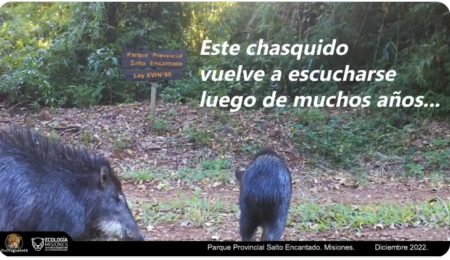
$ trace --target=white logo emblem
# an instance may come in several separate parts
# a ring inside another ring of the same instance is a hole
[[[33,248],[37,251],[41,251],[44,246],[44,239],[39,237],[35,237],[37,238],[32,238],[32,244]]]

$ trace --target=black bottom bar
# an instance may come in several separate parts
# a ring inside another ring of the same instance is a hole
[[[3,254],[10,256],[442,256],[447,252],[450,246],[450,241],[318,241],[295,241],[273,242],[226,242],[192,241],[163,241],[129,242],[79,241],[72,241],[65,233],[45,232],[0,232],[0,249]]]

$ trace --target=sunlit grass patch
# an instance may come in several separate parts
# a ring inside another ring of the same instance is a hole
[[[221,199],[213,200],[202,198],[200,192],[197,192],[192,195],[185,198],[179,198],[166,202],[146,203],[142,206],[143,214],[142,218],[145,225],[157,225],[163,223],[170,223],[177,222],[181,225],[192,226],[210,226],[221,223],[226,218],[232,217],[237,212],[237,206]]]
[[[320,205],[316,203],[310,203],[293,205],[290,210],[289,225],[302,230],[311,230],[318,231],[351,229],[360,230],[364,228],[402,228],[410,226],[424,226],[435,227],[450,226],[450,201],[444,201],[439,199],[432,202],[424,202],[417,204],[408,203],[404,204],[385,203],[361,205],[336,204]]]

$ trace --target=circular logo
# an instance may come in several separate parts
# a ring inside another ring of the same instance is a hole
[[[21,236],[17,234],[13,233],[7,236],[5,240],[5,245],[7,249],[14,250],[18,250],[22,248],[23,244],[23,240]]]

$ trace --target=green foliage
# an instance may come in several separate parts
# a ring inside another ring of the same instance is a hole
[[[298,112],[298,122],[292,126],[293,139],[300,151],[309,155],[311,161],[322,161],[321,158],[326,158],[332,163],[354,171],[361,167],[363,162],[367,160],[374,160],[377,154],[397,155],[405,155],[406,151],[406,144],[408,139],[406,131],[392,127],[390,125],[375,118],[368,118],[367,115],[348,114],[334,115],[325,113],[315,109],[305,109]]]
[[[375,95],[390,95],[394,91],[402,91],[402,95],[424,95],[427,102],[438,102],[441,106],[436,109],[398,109],[392,114],[403,113],[425,116],[446,116],[450,111],[450,67],[449,42],[448,11],[444,5],[435,3],[222,3],[9,3],[0,9],[0,92],[6,94],[10,103],[31,102],[36,106],[85,106],[133,101],[148,97],[148,91],[142,83],[124,82],[120,64],[120,56],[123,50],[140,48],[153,49],[186,49],[189,56],[185,80],[162,84],[162,97],[166,100],[181,102],[198,99],[203,89],[212,95],[251,95],[262,97],[274,90],[289,96],[311,94],[329,95],[339,90]],[[358,84],[349,82],[335,83],[305,82],[301,84],[289,81],[286,72],[280,82],[271,82],[267,79],[261,82],[201,82],[199,69],[235,69],[242,64],[245,68],[262,69],[268,72],[278,69],[285,72],[295,69],[341,68],[344,63],[362,69],[378,68],[395,69],[398,75],[394,82],[378,82]],[[240,43],[243,50],[248,44],[264,39],[279,43],[299,43],[316,42],[321,38],[326,42],[334,38],[349,45],[349,54],[340,57],[312,56],[298,61],[287,56],[275,57],[268,56],[250,57],[244,55],[205,57],[198,56],[201,43],[206,38],[219,42]]]
[[[149,182],[153,180],[157,177],[157,175],[154,171],[146,170],[138,170],[136,171],[128,172],[122,176],[125,179],[127,179],[140,182]]]
[[[421,165],[417,163],[410,163],[405,165],[406,167],[406,171],[408,174],[409,175],[417,177],[423,177],[424,173],[424,167]]]
[[[360,230],[364,228],[399,228],[409,226],[426,226],[430,227],[441,226],[450,226],[450,214],[448,210],[450,203],[449,201],[439,201],[431,203],[409,204],[404,205],[388,203],[360,205],[331,204],[327,205],[320,205],[316,203],[295,204],[290,210],[290,217],[287,225],[303,230],[313,230],[317,231],[332,230],[340,230],[351,229]]]
[[[198,227],[205,225],[210,226],[214,224],[220,224],[223,220],[224,216],[233,214],[237,211],[237,207],[234,205],[228,205],[222,200],[211,201],[201,197],[200,192],[195,192],[193,195],[186,198],[178,198],[174,199],[169,202],[147,203],[142,206],[144,211],[143,218],[145,225],[157,225],[163,223],[167,223],[180,222],[186,225],[192,225]]]
[[[174,182],[179,182],[190,185],[198,183],[207,183],[213,185],[228,184],[233,176],[230,171],[231,167],[231,161],[223,157],[222,157],[214,160],[201,160],[196,166],[192,167],[181,168],[175,171],[162,169],[144,169],[127,172],[123,175],[124,178],[136,181],[151,182],[153,181],[161,183],[173,181]]]
[[[450,140],[446,139],[433,139],[431,149],[425,152],[426,165],[433,170],[438,171],[450,171]]]
[[[340,82],[310,82],[298,83],[289,81],[286,73],[280,82],[265,81],[259,84],[243,82],[237,83],[216,82],[212,84],[200,83],[198,69],[191,72],[198,77],[192,77],[173,85],[164,91],[165,98],[180,101],[188,99],[198,99],[203,89],[215,95],[254,95],[260,98],[275,90],[288,96],[312,94],[330,95],[342,90],[359,94],[373,95],[375,99],[380,95],[390,95],[395,91],[401,91],[402,95],[425,95],[425,101],[439,103],[441,107],[432,109],[417,108],[409,109],[396,109],[388,113],[393,116],[398,113],[399,118],[405,113],[426,117],[439,115],[448,118],[450,99],[449,77],[450,61],[449,49],[450,35],[448,27],[449,17],[447,8],[443,4],[419,3],[257,3],[239,3],[221,14],[223,20],[229,22],[220,28],[231,25],[232,30],[224,30],[229,33],[227,41],[241,44],[242,49],[260,39],[269,39],[274,43],[301,43],[316,42],[321,39],[327,42],[334,38],[349,45],[349,54],[342,56],[315,56],[304,58],[298,61],[289,57],[273,57],[269,56],[249,57],[244,55],[219,57],[209,57],[198,67],[202,69],[235,69],[242,64],[245,68],[262,69],[268,72],[278,69],[287,72],[293,69],[342,69],[344,64],[361,69],[395,69],[398,76],[394,82],[374,82],[366,83]],[[196,27],[203,26],[209,37],[216,42],[223,42],[225,34],[217,34],[212,30],[207,30],[207,25],[200,23]],[[239,17],[233,13],[239,9]]]
[[[231,168],[231,163],[229,160],[222,157],[214,160],[205,160],[201,163],[203,171],[204,170],[210,170],[217,171],[226,170]]]
[[[220,215],[229,211],[223,201],[219,200],[215,201],[211,201],[204,199],[200,197],[200,192],[196,192],[192,197],[187,199],[185,203],[184,212],[184,218],[188,220],[188,221],[192,221],[195,226],[201,226],[205,224],[210,221],[213,222],[220,222],[223,217]]]
[[[170,131],[171,130],[171,126],[169,121],[162,119],[159,118],[151,114],[150,113],[147,117],[147,121],[148,120],[150,124],[150,128],[156,132],[157,134],[161,135]]]
[[[366,228],[373,229],[404,228],[409,226],[441,227],[450,227],[450,201],[437,200],[433,202],[425,202],[417,204],[411,204],[381,203],[362,205],[332,204],[322,205],[311,202],[291,205],[287,226],[300,230],[307,231],[350,230],[359,231]],[[169,223],[180,222],[190,225],[198,226],[218,224],[224,221],[229,221],[228,217],[237,213],[238,209],[236,204],[231,205],[222,200],[210,200],[201,197],[200,192],[195,192],[192,196],[180,198],[179,195],[167,202],[144,203],[142,207],[143,211],[143,220],[145,225],[158,225],[162,223]]]
[[[0,19],[2,23],[0,30],[0,93],[6,93],[10,103],[25,102],[32,102],[38,105],[51,106],[86,106],[109,103],[124,102],[147,97],[146,92],[139,83],[124,82],[119,59],[124,48],[141,48],[158,49],[162,44],[169,49],[183,48],[183,42],[178,40],[183,32],[181,26],[189,18],[188,14],[180,16],[173,15],[182,11],[180,3],[159,4],[155,3],[10,3],[0,8]]]
[[[405,171],[407,175],[412,176],[419,177],[430,176],[434,175],[437,176],[444,175],[443,178],[450,178],[449,171],[450,173],[450,141],[445,139],[434,139],[431,143],[423,148],[415,149],[410,149],[405,159]]]
[[[200,182],[214,184],[226,184],[230,182],[232,176],[229,170],[219,169],[211,169],[205,170],[207,169],[189,168],[183,168],[175,173],[173,176],[177,178],[177,180],[181,181],[188,184],[196,183]]]
[[[192,142],[197,145],[208,145],[212,140],[214,136],[213,133],[210,132],[206,130],[203,130],[191,127],[187,127],[189,128],[183,129],[183,133],[190,142]]]
[[[142,206],[143,212],[143,216],[142,218],[145,225],[157,225],[161,223],[172,222],[177,221],[179,218],[179,214],[176,209],[173,209],[171,205],[168,203],[155,203],[153,204],[147,203]]]
[[[3,21],[0,30],[0,92],[7,93],[9,101],[13,103],[22,102],[32,102],[49,106],[59,105],[58,94],[48,75],[42,72],[42,67],[45,66],[45,59],[51,39],[55,37],[61,30],[60,22],[64,21],[64,16],[68,11],[66,7],[61,5],[44,4],[36,6],[34,3],[11,3],[4,6],[0,9],[0,21]],[[37,23],[37,19],[44,19],[46,23]]]
[[[325,125],[327,120],[327,117],[321,110],[317,109],[304,109],[299,112],[297,116],[300,123],[306,126],[317,127],[315,128],[320,127]]]
[[[446,173],[450,172],[450,141],[430,136],[425,138],[421,135],[429,133],[427,121],[419,121],[406,115],[399,117],[400,113],[389,114],[384,112],[380,114],[369,109],[356,112],[335,114],[316,109],[304,109],[295,112],[297,120],[291,127],[293,141],[300,152],[304,153],[311,163],[324,162],[323,158],[334,166],[339,166],[356,173],[362,170],[369,170],[363,166],[367,163],[381,165],[388,164],[397,165],[395,172],[401,175],[413,176],[421,178],[433,175],[443,175],[444,180],[449,177]],[[418,141],[426,143],[417,146]]]
[[[250,154],[255,155],[259,152],[260,148],[260,145],[252,142],[253,143],[242,143],[240,149],[242,153],[246,154]]]

